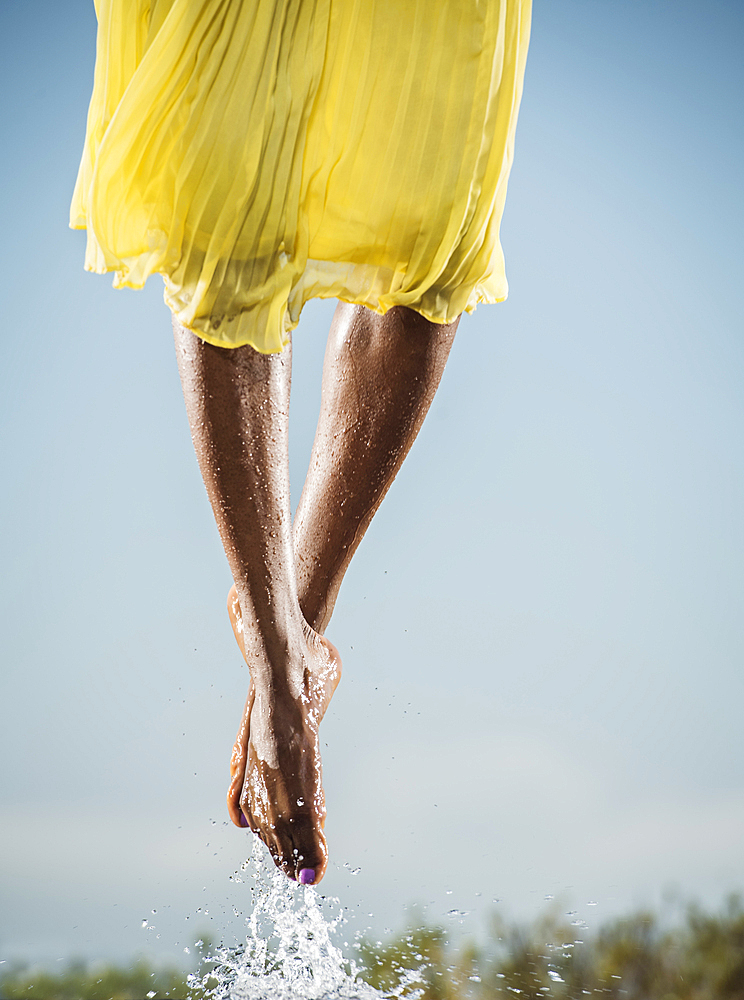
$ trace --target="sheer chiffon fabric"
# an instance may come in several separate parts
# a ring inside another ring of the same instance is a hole
[[[530,0],[98,0],[97,60],[85,145],[71,209],[71,226],[87,229],[86,269],[115,272],[115,287],[141,287],[153,272],[164,275],[166,301],[182,324],[213,345],[229,347],[250,344],[264,353],[280,351],[308,298],[334,297],[382,312],[405,304],[437,323],[449,322],[478,303],[501,301],[508,294],[499,231],[513,149],[530,24]]]

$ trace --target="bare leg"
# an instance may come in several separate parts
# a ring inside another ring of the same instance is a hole
[[[324,367],[321,410],[307,477],[295,520],[294,533],[300,603],[305,618],[319,634],[327,625],[345,572],[373,516],[401,466],[421,426],[439,384],[458,323],[435,325],[409,309],[395,308],[382,317],[362,307],[339,304],[330,332]],[[250,692],[233,753],[232,767],[233,779],[227,801],[237,802],[241,787],[252,717],[252,696]],[[243,626],[242,605],[234,586],[228,596],[228,609],[238,644],[242,647]],[[323,713],[338,681],[338,672],[333,683],[327,683]]]
[[[321,411],[307,476],[295,519],[294,533],[299,599],[305,619],[320,634],[327,628],[344,575],[363,536],[418,433],[439,385],[459,320],[447,325],[434,324],[406,307],[395,307],[382,317],[366,308],[341,303],[336,311],[329,336],[324,363]]]
[[[227,601],[236,638],[254,676],[233,754],[228,805],[234,822],[240,823],[241,812],[269,845],[279,865],[292,877],[304,867],[314,867],[317,882],[326,868],[325,842],[319,829],[325,817],[316,730],[341,675],[337,651],[305,626],[302,641],[297,639],[298,594],[287,527],[289,520],[287,465],[287,415],[289,396],[289,355],[261,356],[249,349],[227,351],[210,347],[179,327],[175,327],[179,361],[195,447],[236,584]],[[327,626],[346,567],[419,431],[441,377],[458,322],[443,326],[431,323],[409,310],[398,307],[382,317],[366,309],[341,304],[334,317],[325,359],[321,412],[308,475],[294,527],[303,611],[319,632]],[[292,751],[296,731],[297,699],[285,696],[303,675],[310,738],[298,753]],[[297,804],[304,808],[310,786],[314,804],[310,818],[292,816],[292,795],[300,788]]]
[[[280,355],[261,355],[249,347],[228,350],[210,346],[174,322],[177,357],[195,450],[237,591],[242,627],[239,638],[253,680],[241,735],[236,746],[237,791],[229,801],[233,821],[240,825],[241,815],[265,841],[277,863],[289,877],[319,882],[328,861],[322,827],[325,815],[317,728],[339,677],[340,665],[335,648],[307,627],[298,602],[289,501],[287,434],[291,355],[289,348]]]

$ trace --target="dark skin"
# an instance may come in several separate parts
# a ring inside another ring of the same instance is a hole
[[[317,884],[328,866],[318,728],[341,676],[338,650],[324,637],[344,575],[365,532],[418,433],[439,384],[459,320],[440,326],[401,306],[381,316],[365,308],[341,303],[335,313],[326,350],[319,421],[302,498],[291,525],[288,465],[288,420],[292,349],[264,356],[249,346],[233,349],[210,346],[174,321],[176,349],[188,416],[197,457],[234,581],[227,603],[235,635],[250,671],[250,688],[232,757],[228,809],[234,824],[249,827],[266,843],[277,865],[290,878]]]

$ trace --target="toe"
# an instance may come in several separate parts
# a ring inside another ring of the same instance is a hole
[[[233,775],[228,789],[227,798],[227,807],[229,816],[234,825],[241,827],[248,825],[247,820],[244,823],[245,817],[240,805],[240,798],[243,782],[243,775]]]
[[[292,854],[292,866],[295,877],[304,884],[316,883],[321,880],[325,872],[327,864],[327,847],[325,837],[321,829],[313,822],[311,816],[298,818],[292,826],[291,838],[293,847]],[[311,879],[307,873],[311,868],[314,874]]]
[[[286,853],[279,841],[275,836],[268,838],[264,838],[275,865],[285,876],[291,880],[296,881],[295,866],[291,859]]]

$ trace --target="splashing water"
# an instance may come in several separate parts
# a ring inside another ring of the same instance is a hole
[[[246,920],[248,932],[245,946],[237,949],[217,948],[207,961],[214,964],[213,970],[202,975],[195,974],[188,978],[191,988],[201,987],[211,1000],[375,1000],[385,997],[400,997],[405,989],[407,998],[420,997],[422,991],[411,987],[422,982],[419,968],[412,971],[393,993],[384,994],[362,982],[358,977],[359,970],[354,963],[346,960],[331,938],[345,920],[340,907],[335,917],[327,919],[321,909],[322,897],[311,887],[290,882],[272,864],[257,837],[251,858],[240,868],[244,875],[234,874],[233,881],[252,883],[253,911]],[[338,907],[338,900],[327,901]]]

